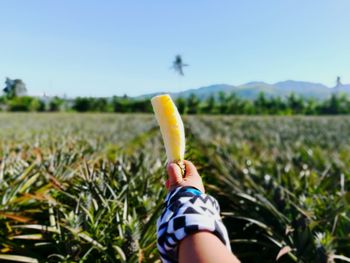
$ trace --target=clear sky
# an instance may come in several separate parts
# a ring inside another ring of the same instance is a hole
[[[223,83],[235,85],[251,81],[263,81],[271,83],[289,79],[320,82],[333,87],[336,76],[340,75],[345,83],[350,83],[350,0],[157,0],[131,0],[125,1],[107,0],[103,1],[93,0],[0,0],[0,86],[7,76],[11,78],[22,78],[26,84],[30,94],[40,95],[45,93],[49,95],[88,96],[136,95],[160,91],[178,91],[213,84]],[[189,67],[185,68],[185,77],[179,77],[170,68],[176,54],[181,54]]]

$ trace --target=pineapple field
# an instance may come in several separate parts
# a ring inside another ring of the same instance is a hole
[[[0,262],[160,262],[156,246],[156,221],[163,208],[163,200],[167,192],[165,186],[166,175],[165,171],[166,157],[160,131],[153,115],[141,114],[12,113],[2,113],[0,120]],[[186,139],[186,158],[195,164],[203,178],[207,191],[219,200],[224,222],[228,230],[233,251],[242,262],[350,262],[350,116],[329,117],[213,116],[184,116]]]

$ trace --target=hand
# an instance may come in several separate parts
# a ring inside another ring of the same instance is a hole
[[[182,172],[180,167],[178,164],[174,163],[169,163],[167,166],[168,179],[166,182],[166,188],[170,191],[180,186],[191,186],[196,188],[202,192],[203,193],[205,192],[202,180],[196,168],[193,164],[192,162],[185,160],[183,162],[185,166],[185,174],[186,175],[182,176]]]

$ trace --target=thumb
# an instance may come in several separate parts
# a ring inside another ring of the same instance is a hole
[[[178,185],[182,183],[183,181],[181,169],[176,163],[170,163],[167,165],[168,181],[168,182],[170,189],[173,187]]]

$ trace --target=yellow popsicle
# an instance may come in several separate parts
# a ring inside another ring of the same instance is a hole
[[[178,111],[176,106],[168,94],[156,96],[151,99],[154,112],[160,128],[164,143],[168,162],[175,162],[180,163],[184,160],[185,146],[185,137],[184,126],[180,115]]]

